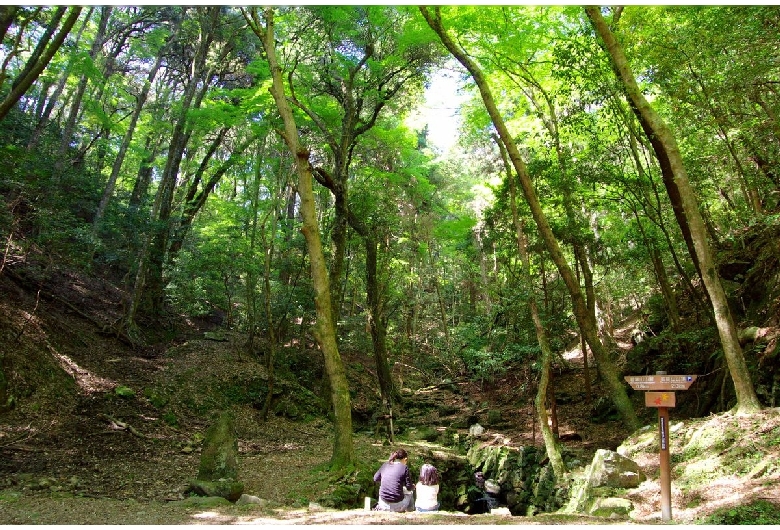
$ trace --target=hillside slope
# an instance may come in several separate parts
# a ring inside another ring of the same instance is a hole
[[[238,523],[278,521],[344,524],[378,520],[376,514],[323,510],[317,505],[336,491],[339,481],[324,470],[332,445],[331,430],[312,382],[321,368],[318,353],[298,346],[286,350],[273,414],[266,423],[258,417],[267,377],[261,362],[245,355],[241,333],[215,331],[209,323],[174,318],[157,329],[157,345],[134,348],[109,332],[122,313],[124,294],[107,281],[43,263],[11,260],[0,276],[0,357],[5,378],[0,411],[0,524]],[[734,417],[726,413],[695,419],[672,413],[673,508],[676,522],[702,521],[719,509],[748,505],[763,513],[762,502],[778,504],[780,417],[779,409],[768,409],[753,417]],[[487,443],[515,446],[542,444],[533,422],[532,393],[523,370],[514,370],[493,382],[455,381],[434,391],[422,381],[405,380],[407,403],[399,417],[400,441],[419,462],[432,451],[456,454],[456,449],[425,440],[421,430],[451,428],[465,438],[469,425],[478,420],[488,426]],[[565,450],[579,453],[583,466],[597,448],[617,448],[638,462],[650,480],[623,495],[634,503],[633,522],[644,523],[659,521],[657,452],[653,410],[640,411],[649,427],[630,434],[615,420],[593,421],[593,408],[583,400],[581,353],[574,349],[566,355],[570,368],[558,367],[554,380],[561,434],[571,434]],[[228,407],[235,412],[241,459],[241,477],[248,493],[266,500],[262,506],[202,508],[183,493],[197,472],[200,442],[214,411]],[[372,425],[370,402],[374,401],[371,359],[363,353],[346,351],[344,357],[354,389],[357,426],[355,445],[364,473],[371,473],[390,451]],[[499,521],[526,524],[550,522],[613,523],[593,518],[472,516],[454,513],[428,518],[412,515],[382,517],[382,523],[486,524]],[[759,346],[764,358],[775,353],[766,343]],[[777,300],[768,295],[761,299],[771,306]],[[593,395],[602,394],[596,381]],[[628,340],[617,344],[628,351]]]

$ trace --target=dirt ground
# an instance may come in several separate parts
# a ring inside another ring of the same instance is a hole
[[[100,331],[121,315],[119,293],[107,283],[92,284],[80,276],[52,275],[38,291],[22,288],[32,280],[13,279],[0,275],[0,339],[4,353],[20,366],[40,358],[43,350],[56,365],[30,365],[30,371],[42,375],[32,398],[20,400],[16,408],[0,417],[0,524],[539,524],[659,524],[659,493],[657,480],[646,481],[641,492],[631,498],[635,508],[633,522],[547,514],[531,518],[502,515],[466,515],[455,511],[432,514],[395,514],[323,508],[315,502],[332,485],[325,466],[332,453],[332,432],[327,420],[293,421],[274,415],[261,422],[257,408],[245,407],[237,411],[236,424],[240,454],[239,479],[245,484],[245,493],[261,499],[260,504],[214,506],[189,496],[185,490],[198,471],[200,442],[209,422],[203,416],[177,408],[175,421],[165,417],[147,389],[176,389],[178,402],[189,402],[190,410],[207,404],[210,396],[196,384],[216,374],[223,380],[240,380],[255,371],[257,363],[238,354],[241,335],[229,334],[227,340],[208,340],[200,323],[190,323],[190,328],[162,347],[133,348]],[[528,380],[526,374],[514,372],[492,383],[457,381],[461,391],[446,397],[463,415],[495,410],[506,420],[501,428],[489,429],[486,435],[495,442],[515,446],[542,443],[533,426],[532,394],[521,392]],[[577,434],[565,443],[569,450],[580,452],[585,463],[598,447],[614,449],[629,435],[619,422],[592,423],[590,405],[583,400],[582,355],[576,348],[563,355],[570,368],[557,370],[553,384],[562,403],[557,407],[561,434]],[[382,462],[391,451],[372,432],[355,432],[355,449],[362,461]],[[736,480],[718,485],[724,498],[736,489],[756,488],[758,496],[777,497],[776,485]],[[675,501],[681,522],[691,522],[707,509],[707,502],[689,506],[690,492],[676,492]],[[346,366],[363,366],[370,377],[370,358],[347,350],[343,355]],[[73,387],[64,387],[49,375],[60,368],[71,375]],[[657,475],[657,460],[639,462],[650,477]],[[122,386],[134,391],[129,398],[116,391]],[[411,441],[406,446],[412,454],[421,447]]]

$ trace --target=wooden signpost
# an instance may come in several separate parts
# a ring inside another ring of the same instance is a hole
[[[659,425],[661,506],[662,521],[667,522],[672,520],[671,509],[671,482],[669,448],[669,416],[668,409],[676,406],[675,390],[687,390],[697,380],[697,375],[668,375],[664,372],[657,372],[657,375],[645,376],[625,376],[625,379],[634,390],[645,390],[645,406],[658,408]]]

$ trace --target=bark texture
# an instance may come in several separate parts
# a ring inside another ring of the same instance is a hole
[[[506,148],[513,167],[518,175],[523,193],[540,234],[570,294],[575,318],[598,363],[599,374],[606,385],[609,395],[629,429],[636,430],[640,424],[626,390],[624,383],[619,379],[617,369],[599,338],[597,326],[594,318],[590,317],[586,302],[580,290],[580,286],[566,260],[543,211],[526,166],[515,142],[499,112],[484,74],[478,65],[470,59],[466,52],[455,43],[444,28],[439,15],[439,8],[433,7],[433,14],[425,7],[420,7],[421,12],[431,27],[439,36],[442,42],[458,61],[469,71],[478,87],[487,111],[501,140]]]
[[[674,204],[672,193],[676,190],[682,214],[676,217],[684,233],[689,233],[694,250],[691,254],[700,272],[711,303],[724,354],[734,384],[737,401],[736,408],[737,413],[748,413],[760,410],[761,406],[755,391],[738,339],[737,331],[720,278],[718,277],[705,226],[694,192],[690,184],[676,140],[668,126],[644,97],[631,70],[625,53],[601,15],[598,7],[588,6],[585,10],[594,28],[604,43],[616,75],[621,82],[634,112],[651,144],[658,160],[666,182],[673,182],[674,186],[666,186]]]
[[[288,148],[295,159],[295,165],[298,176],[298,190],[301,200],[300,212],[303,219],[302,231],[305,238],[311,266],[311,273],[315,294],[315,306],[317,318],[314,328],[314,334],[324,354],[325,366],[330,382],[330,392],[334,416],[334,446],[331,464],[332,469],[344,469],[354,461],[354,452],[352,434],[351,404],[347,378],[338,349],[330,295],[328,272],[324,258],[316,211],[316,204],[313,189],[313,177],[309,151],[301,146],[298,131],[291,108],[286,98],[281,68],[277,61],[274,40],[274,13],[272,7],[264,11],[264,24],[260,21],[256,11],[246,12],[249,24],[262,41],[272,76],[271,91],[284,124],[283,136]]]

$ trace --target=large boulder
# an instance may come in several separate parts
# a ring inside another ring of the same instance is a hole
[[[591,464],[588,476],[588,481],[590,486],[595,488],[604,487],[628,489],[636,487],[646,478],[635,462],[621,455],[616,452],[604,449],[598,449]]]
[[[222,412],[214,423],[210,426],[205,435],[198,473],[198,480],[236,479],[238,474],[237,464],[238,456],[238,445],[235,433],[232,415],[228,412]]]
[[[635,462],[613,451],[603,449],[599,449],[582,477],[572,489],[573,493],[564,511],[570,513],[597,513],[602,516],[609,511],[611,515],[623,517],[633,508],[625,502],[619,502],[614,500],[615,495],[623,490],[637,487],[646,478]]]
[[[232,502],[236,501],[241,497],[244,488],[242,483],[238,482],[238,443],[234,427],[232,415],[228,412],[222,412],[217,419],[208,429],[204,439],[197,479],[191,482],[189,490],[199,495],[222,497]]]

